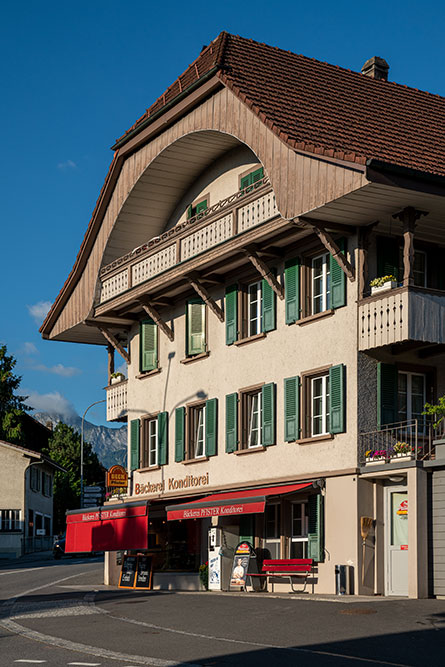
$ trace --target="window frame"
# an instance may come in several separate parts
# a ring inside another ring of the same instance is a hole
[[[206,401],[199,401],[197,402],[191,403],[186,406],[186,455],[185,460],[193,461],[207,458],[206,443]],[[202,429],[202,453],[197,454],[197,445],[200,440],[197,440],[197,432],[195,432],[195,427],[199,428],[200,419],[202,416],[202,420],[200,428]],[[199,412],[198,421],[196,424],[196,416]]]
[[[324,252],[311,257],[311,282],[310,315],[317,315],[327,311],[331,310],[331,291],[330,268],[330,253]],[[314,262],[322,258],[322,266],[321,277],[322,289],[320,293],[315,296],[315,280],[320,278],[315,278],[315,271]],[[315,310],[315,299],[318,299],[321,298],[322,306],[320,310]]]
[[[423,379],[423,395],[422,402],[425,406],[427,391],[428,378],[426,373],[404,370],[397,368],[397,413],[398,421],[409,421],[414,419],[418,419],[418,423],[426,423],[426,418],[420,413],[418,417],[413,417],[412,404],[413,400],[412,387],[412,382],[413,376],[420,377]],[[406,376],[406,419],[401,419],[400,404],[400,389],[399,380],[401,375]]]
[[[192,297],[186,300],[185,319],[185,359],[192,359],[208,354],[208,308],[206,303],[199,297]],[[203,308],[203,317],[204,321],[203,330],[203,350],[200,352],[190,352],[189,348],[191,317],[189,314],[189,306],[200,304]]]
[[[46,497],[52,497],[52,476],[51,474],[44,471],[42,471],[42,494]]]
[[[40,493],[41,489],[41,482],[42,478],[41,473],[42,472],[40,468],[36,468],[32,463],[29,467],[30,469],[30,477],[29,481],[30,489],[36,493]]]
[[[187,207],[186,212],[186,219],[189,220],[194,217],[206,210],[210,207],[210,194],[208,193],[195,200]],[[204,208],[202,208],[202,204],[206,204]],[[201,210],[196,210],[199,208]]]
[[[250,282],[245,286],[246,290],[245,305],[245,318],[241,318],[246,320],[246,337],[251,338],[260,334],[263,333],[263,281],[261,277],[259,280]],[[254,319],[251,318],[251,311],[252,303],[256,303],[256,314]],[[251,299],[251,288],[256,287],[256,301]],[[256,321],[256,331],[252,331],[252,323]]]
[[[281,558],[282,536],[282,521],[283,509],[281,501],[267,503],[264,514],[263,543],[263,548],[270,550],[268,545],[272,546],[276,546],[277,550],[276,558]],[[267,534],[268,512],[271,508],[274,508],[274,515],[275,537],[268,537]],[[271,557],[274,558],[274,557],[271,553]]]
[[[0,533],[21,532],[21,509],[0,509]],[[5,528],[5,523],[7,525]]]
[[[301,373],[300,412],[300,416],[301,439],[313,439],[333,437],[329,430],[319,434],[313,434],[313,395],[312,390],[313,384],[313,380],[323,377],[329,378],[329,373],[332,365],[331,365],[307,371]],[[323,399],[329,410],[329,393]],[[324,417],[326,427],[326,414]]]
[[[142,417],[142,444],[140,456],[141,457],[140,464],[140,469],[155,469],[159,467],[159,431],[158,416],[160,412],[151,413]],[[154,422],[156,424],[155,445],[155,463],[150,463],[150,444],[151,440],[150,427]]]
[[[265,178],[264,169],[263,165],[260,164],[245,171],[238,175],[238,189],[246,194],[252,191],[256,186],[256,184],[261,182]],[[243,180],[248,179],[246,178],[251,177],[249,180],[252,181],[246,184],[243,189],[242,184]],[[259,172],[261,172],[260,178],[254,180],[255,175]]]
[[[239,421],[240,429],[238,450],[252,450],[263,448],[262,425],[262,389],[265,383],[263,383],[239,390]],[[255,395],[259,397],[258,424],[257,430],[258,434],[258,442],[255,446],[250,444],[250,439],[251,433],[250,429],[251,425],[251,410],[253,406],[252,399]]]
[[[299,500],[295,500],[291,501],[290,516],[289,550],[289,558],[297,558],[292,552],[292,544],[303,544],[303,555],[297,557],[308,558],[308,533],[309,511],[309,504],[308,499],[303,499]],[[299,520],[301,521],[302,531],[300,534],[294,534],[294,511],[297,506],[300,506],[300,515]]]

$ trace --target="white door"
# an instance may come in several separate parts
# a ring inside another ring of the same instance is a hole
[[[385,559],[386,563],[385,570],[385,591],[386,595],[408,596],[408,496],[406,487],[392,487],[386,489],[386,538]]]

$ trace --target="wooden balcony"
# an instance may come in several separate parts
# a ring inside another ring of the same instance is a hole
[[[433,344],[445,344],[445,292],[415,287],[403,287],[390,290],[377,295],[366,298],[359,302],[358,308],[359,326],[359,350],[363,351],[406,341],[416,341]]]
[[[274,194],[270,187],[269,180],[265,178],[253,185],[228,197],[183,223],[177,225],[160,236],[151,240],[107,266],[102,268],[100,274],[100,292],[97,306],[103,304],[174,267],[195,257],[277,216],[278,212]]]
[[[106,399],[107,421],[124,421],[127,415],[127,381],[125,380],[113,385],[107,386],[106,389]]]

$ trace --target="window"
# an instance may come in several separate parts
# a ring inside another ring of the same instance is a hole
[[[38,492],[40,491],[41,485],[41,473],[40,469],[35,467],[36,466],[32,466],[30,469],[30,486],[31,490]]]
[[[290,552],[290,558],[308,558],[308,501],[299,501],[297,502],[293,502],[291,506],[291,529]]]
[[[158,327],[150,317],[140,323],[140,372],[142,373],[151,371],[158,368]]]
[[[419,425],[425,423],[425,418],[422,414],[426,400],[426,379],[425,375],[411,372],[398,372],[398,421],[405,421],[414,419],[418,420]]]
[[[276,328],[276,301],[275,292],[266,280],[256,280],[240,285],[232,285],[226,289],[225,306],[226,336],[226,344],[229,345],[257,335],[271,331]]]
[[[325,374],[311,379],[311,436],[322,435],[329,433],[329,375]]]
[[[0,531],[3,532],[14,531],[18,531],[21,529],[20,522],[20,510],[0,510]]]
[[[148,467],[154,467],[158,466],[158,419],[156,418],[144,420],[143,428],[144,426],[142,461],[141,463],[143,468]]]
[[[275,559],[280,557],[281,512],[281,505],[278,503],[274,504],[270,504],[266,505],[265,514],[264,537],[264,548],[269,551],[270,558]]]
[[[142,419],[142,430],[141,428],[141,419],[135,419],[130,421],[130,469],[133,470],[143,467],[160,466],[167,464],[168,452],[168,412],[160,412],[156,416],[152,415],[146,416]]]
[[[189,458],[194,459],[203,457],[206,455],[205,450],[205,405],[204,403],[200,405],[189,408]]]
[[[246,193],[250,192],[253,188],[254,184],[260,181],[264,178],[264,171],[263,167],[259,167],[261,168],[256,169],[245,175],[240,177],[240,190],[245,190]]]
[[[195,460],[216,455],[217,451],[217,431],[218,425],[217,421],[218,403],[217,399],[213,398],[201,403],[191,404],[186,407],[180,407],[175,410],[175,461],[180,462],[187,460]]]
[[[262,332],[262,281],[258,281],[250,284],[247,287],[247,336],[252,336]]]
[[[331,296],[330,285],[330,254],[322,254],[312,259],[312,314],[316,314],[330,309]]]
[[[260,390],[243,394],[244,407],[246,422],[247,420],[246,427],[247,438],[246,442],[247,448],[250,448],[262,445],[262,430],[261,426],[262,422],[262,394],[261,390]]]
[[[303,438],[307,438],[330,435],[345,432],[346,428],[345,394],[346,380],[346,368],[342,363],[326,369],[304,373],[301,378],[302,392],[302,404],[301,408],[304,419],[302,420]],[[285,378],[285,402],[284,406],[285,434],[285,441],[296,439],[292,436],[299,433],[299,412],[298,399],[300,394],[298,377]]]
[[[187,210],[187,219],[189,219],[201,213],[207,209],[208,207],[208,201],[207,199],[203,199],[190,205]]]
[[[420,250],[414,250],[413,277],[414,286],[427,287],[427,252]],[[404,253],[403,246],[399,246],[399,258],[398,275],[400,283],[404,277],[404,266],[403,257]]]
[[[226,396],[226,452],[230,453],[240,449],[253,449],[257,447],[273,445],[276,441],[275,424],[275,395],[276,391],[274,382],[260,386],[247,388],[240,391],[239,404],[237,392]],[[238,435],[238,415],[240,424],[240,432]]]
[[[51,497],[52,495],[52,477],[49,473],[42,472],[42,491],[43,495],[47,497]]]
[[[186,328],[187,332],[186,341],[186,356],[194,356],[205,353],[207,348],[206,339],[206,307],[204,302],[200,299],[194,299],[187,302],[186,309]]]

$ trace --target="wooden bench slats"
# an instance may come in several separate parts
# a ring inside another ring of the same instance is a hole
[[[310,572],[313,566],[284,566],[278,565],[276,566],[271,566],[265,567],[264,565],[261,572]]]
[[[267,577],[287,577],[291,586],[293,592],[299,592],[294,590],[293,577],[305,577],[304,585],[302,592],[305,590],[307,582],[308,576],[312,573],[314,565],[313,559],[267,559],[263,561],[261,573],[254,573],[247,575],[251,577],[263,577],[267,579]]]
[[[313,559],[265,559],[263,562],[263,566],[270,565],[313,565]]]

